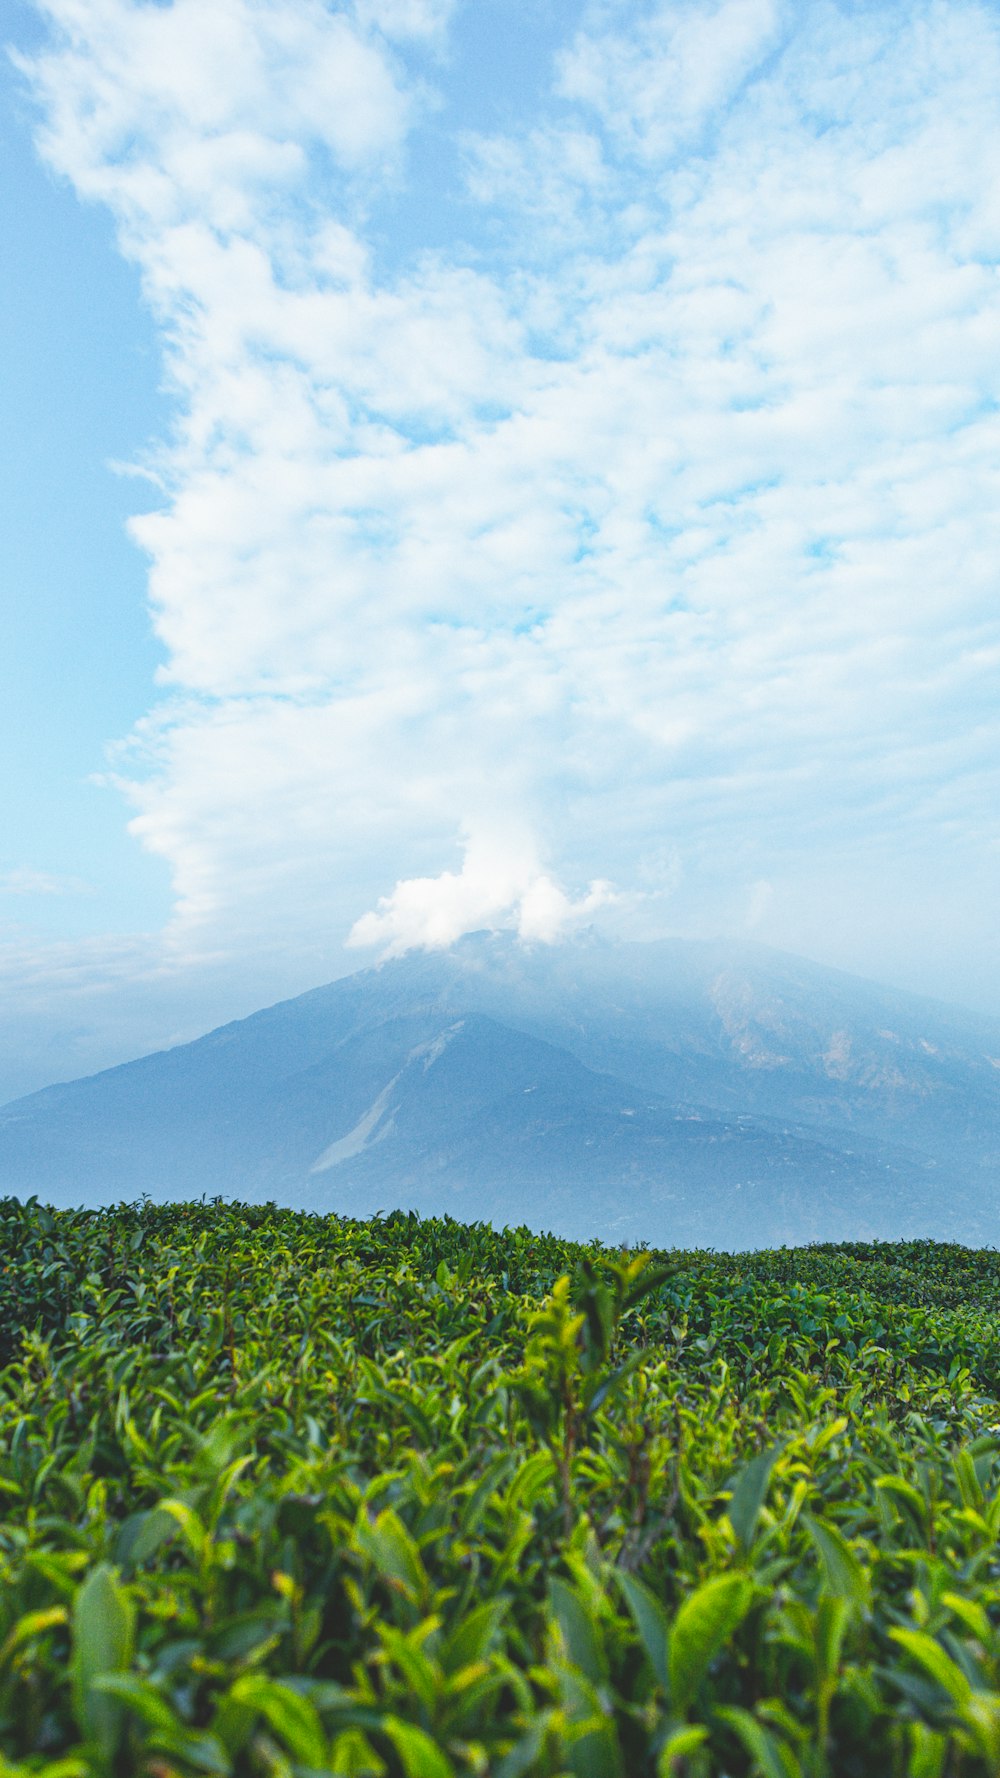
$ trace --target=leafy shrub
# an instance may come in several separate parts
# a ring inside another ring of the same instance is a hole
[[[628,1256],[535,1234],[397,1215],[365,1223],[213,1202],[67,1213],[6,1201],[0,1218],[0,1778],[193,1778],[197,1774],[364,1778],[710,1778],[984,1777],[1000,1770],[1000,1345],[1000,1255],[926,1243],[816,1248],[765,1254]]]

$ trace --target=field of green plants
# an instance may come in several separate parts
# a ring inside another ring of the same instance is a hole
[[[922,1243],[731,1254],[628,1255],[529,1233],[395,1215],[367,1223],[211,1203],[61,1213],[0,1201],[0,1778],[192,1778],[198,1774],[362,1778],[709,1778],[960,1778],[1000,1774],[1000,1253]]]

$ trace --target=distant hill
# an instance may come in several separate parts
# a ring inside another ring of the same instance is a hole
[[[549,1228],[572,1237],[725,1247],[919,1235],[989,1244],[1000,1238],[1000,1022],[889,990],[764,948],[668,942],[614,946],[595,941],[528,949],[507,938],[475,934],[446,953],[418,954],[368,969],[162,1053],[16,1101],[0,1111],[0,1191],[60,1204],[215,1194],[363,1215],[398,1207]]]

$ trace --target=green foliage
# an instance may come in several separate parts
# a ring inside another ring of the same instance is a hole
[[[1000,1256],[923,1242],[740,1255],[621,1255],[536,1234],[393,1215],[367,1224],[215,1202],[66,1213],[0,1202],[0,1778],[605,1778],[985,1778],[1000,1771]]]

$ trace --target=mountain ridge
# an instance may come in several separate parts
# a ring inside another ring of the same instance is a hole
[[[232,1195],[360,1214],[400,1207],[492,1220],[521,1220],[578,1236],[718,1246],[910,1234],[991,1240],[1000,1224],[1000,1021],[918,998],[756,946],[579,943],[531,951],[507,939],[475,934],[447,952],[413,955],[370,967],[177,1046],[83,1079],[46,1088],[0,1109],[0,1189],[67,1202],[140,1195]]]

